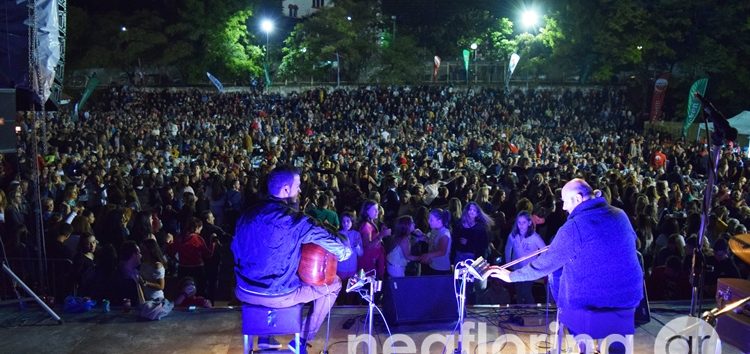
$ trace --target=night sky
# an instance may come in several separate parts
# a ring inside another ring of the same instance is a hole
[[[451,14],[460,9],[464,9],[468,6],[478,9],[490,11],[493,15],[498,16],[512,17],[514,13],[524,6],[524,2],[520,0],[513,1],[477,0],[382,0],[383,10],[386,15],[396,15],[399,19],[399,23],[418,26],[423,25],[438,24]],[[93,13],[105,13],[111,11],[117,11],[125,14],[140,9],[155,9],[167,15],[181,0],[112,0],[108,1],[94,0],[70,0],[67,4],[79,7]],[[276,1],[268,0],[261,0],[259,4],[259,13],[266,13],[274,12],[273,5]],[[280,7],[277,12],[282,12]]]

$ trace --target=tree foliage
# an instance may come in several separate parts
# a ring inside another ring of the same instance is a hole
[[[663,0],[659,1],[637,0],[570,0],[559,3],[557,8],[559,25],[566,38],[555,49],[555,60],[563,65],[575,67],[583,79],[608,80],[619,73],[632,72],[646,90],[653,85],[653,79],[662,72],[672,72],[669,94],[678,95],[675,100],[684,103],[689,85],[696,79],[709,76],[709,92],[713,92],[732,110],[743,109],[736,103],[746,96],[750,85],[750,69],[743,63],[750,53],[750,2],[742,1],[723,2],[721,6],[710,0]]]
[[[421,82],[427,78],[433,54],[447,61],[461,61],[461,50],[476,42],[480,59],[505,62],[513,51],[521,54],[519,69],[532,74],[538,69],[551,68],[576,73],[584,83],[613,81],[633,77],[645,97],[649,94],[655,77],[662,72],[672,72],[668,94],[674,94],[677,100],[685,101],[687,87],[697,78],[710,77],[708,93],[731,112],[741,109],[750,91],[750,69],[745,62],[750,55],[750,1],[672,0],[550,0],[542,27],[529,34],[519,32],[508,17],[519,11],[511,5],[500,6],[493,0],[454,1],[446,0],[375,0],[336,0],[333,5],[298,23],[284,41],[276,74],[289,79],[334,81],[338,67],[345,82]],[[210,71],[223,80],[246,79],[248,74],[259,74],[264,55],[252,28],[248,30],[248,23],[257,23],[256,13],[275,14],[283,11],[282,0],[164,0],[144,3],[138,11],[125,11],[126,5],[111,6],[92,0],[76,0],[68,6],[67,62],[70,68],[108,67],[130,69],[137,65],[146,67],[171,66],[179,68],[188,79],[205,81],[205,71]],[[394,39],[393,29],[396,24],[399,28]],[[397,14],[397,25],[390,17]]]
[[[113,11],[96,14],[74,6],[69,7],[69,29],[68,46],[69,62],[72,68],[104,67],[130,70],[136,66],[149,67],[175,66],[181,68],[188,80],[205,80],[205,72],[209,71],[228,80],[246,78],[250,74],[260,74],[263,55],[261,49],[255,43],[255,37],[247,30],[247,23],[252,17],[253,11],[246,2],[235,0],[205,2],[200,0],[187,0],[172,3],[173,7],[144,9],[128,14]]]
[[[291,34],[284,42],[283,56],[279,71],[282,77],[304,79],[311,77],[321,80],[329,80],[332,76],[336,65],[340,65],[341,78],[345,81],[358,81],[365,80],[371,72],[367,68],[379,54],[378,42],[382,27],[381,15],[378,11],[376,0],[340,0],[335,2],[335,6],[322,9],[314,16],[304,22],[297,24]],[[337,53],[340,60],[336,63]],[[351,16],[352,20],[346,18]]]

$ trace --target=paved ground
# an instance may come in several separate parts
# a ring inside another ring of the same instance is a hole
[[[65,322],[60,326],[40,309],[33,306],[21,312],[18,306],[12,304],[0,307],[0,334],[2,338],[1,353],[242,353],[239,309],[227,307],[191,312],[176,310],[160,321],[150,322],[138,321],[133,313],[126,314],[116,309],[104,314],[99,308],[85,314],[61,314]],[[501,353],[545,353],[543,345],[532,348],[531,335],[544,335],[545,308],[494,307],[470,307],[468,321],[486,324],[486,337],[478,339],[484,342],[492,342],[501,334],[516,334],[522,340],[520,351],[510,343],[495,351]],[[367,307],[335,307],[331,319],[331,337],[329,343],[329,353],[347,353],[347,337],[352,334],[365,334],[364,317]],[[667,321],[687,313],[686,304],[654,303],[652,307],[652,321],[639,327],[635,339],[635,353],[653,353],[655,336]],[[415,352],[419,352],[425,338],[432,334],[449,335],[454,324],[446,323],[428,323],[410,327],[390,328],[395,333],[406,334],[416,342]],[[383,353],[383,343],[387,338],[387,330],[380,319],[375,327],[378,334],[377,353]],[[319,353],[324,346],[325,330],[322,330],[309,349],[309,353]],[[465,345],[465,353],[471,354],[477,352],[477,338]],[[443,353],[443,344],[433,344],[426,353]],[[736,349],[725,344],[722,353],[741,353]],[[292,337],[279,337],[281,342],[287,343]],[[360,346],[352,352],[364,353],[364,347]],[[524,319],[524,326],[518,326],[518,317]],[[351,324],[349,329],[342,328],[348,319]],[[491,353],[491,344],[484,352]],[[555,319],[552,312],[549,319]],[[396,343],[401,348],[404,343]]]

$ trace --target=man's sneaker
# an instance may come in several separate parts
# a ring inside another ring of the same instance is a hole
[[[282,348],[282,344],[277,341],[273,336],[267,336],[265,337],[259,337],[258,340],[258,349],[262,350],[269,349],[278,349]]]
[[[299,346],[300,350],[298,352],[296,348],[296,344],[295,340],[292,340],[288,345],[288,349],[294,353],[297,354],[307,354],[306,345],[306,339],[300,338],[300,341]]]

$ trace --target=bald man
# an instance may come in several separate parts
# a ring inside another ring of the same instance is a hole
[[[558,231],[550,245],[550,249],[525,266],[512,272],[495,268],[492,276],[507,282],[529,281],[551,275],[552,291],[558,306],[560,322],[574,335],[587,335],[594,339],[602,339],[612,334],[625,336],[634,334],[634,315],[643,293],[643,277],[636,250],[636,235],[626,214],[620,209],[611,206],[582,179],[572,179],[562,188],[563,209],[569,213],[567,220]],[[610,352],[623,352],[624,346],[611,347]]]

